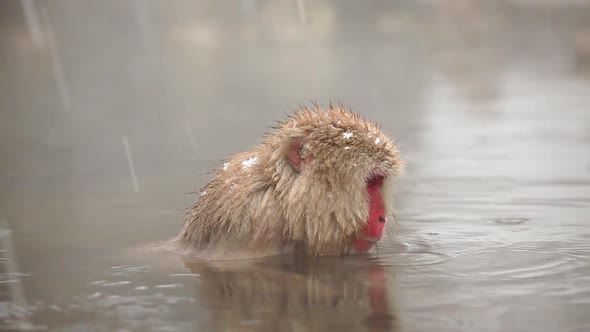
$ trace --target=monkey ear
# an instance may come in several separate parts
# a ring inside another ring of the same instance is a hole
[[[301,172],[302,168],[307,164],[313,160],[313,156],[309,151],[305,157],[302,155],[303,149],[305,143],[304,143],[303,139],[299,138],[293,138],[289,144],[288,149],[286,155],[288,161],[291,165],[297,172]]]

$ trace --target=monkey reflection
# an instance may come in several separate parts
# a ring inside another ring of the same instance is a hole
[[[400,330],[399,324],[388,298],[387,277],[384,268],[369,261],[364,256],[344,261],[326,257],[315,259],[298,255],[268,258],[257,262],[238,261],[213,263],[206,263],[186,260],[184,265],[200,275],[201,284],[199,297],[206,299],[219,330],[244,331],[306,331],[310,330],[347,331],[395,331]]]

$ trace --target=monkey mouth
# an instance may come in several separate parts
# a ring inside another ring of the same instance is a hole
[[[380,240],[378,239],[367,237],[360,237],[353,242],[353,246],[358,252],[363,253],[367,252]]]
[[[368,242],[374,244],[375,244],[381,239],[376,238],[366,237],[359,237],[361,238],[357,238],[356,241],[361,241]]]

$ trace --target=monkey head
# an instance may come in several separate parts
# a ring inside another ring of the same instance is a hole
[[[399,152],[391,139],[375,124],[364,120],[359,116],[340,108],[330,107],[327,112],[305,109],[283,124],[279,132],[282,136],[278,141],[285,142],[282,151],[286,163],[291,169],[292,174],[287,176],[291,181],[291,185],[278,187],[287,191],[281,194],[286,197],[286,221],[285,236],[290,239],[304,241],[318,253],[326,252],[367,251],[382,238],[387,220],[387,215],[393,211],[391,189],[392,180],[401,173],[403,167]]]

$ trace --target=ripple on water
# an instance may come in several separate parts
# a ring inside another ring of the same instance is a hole
[[[546,296],[567,297],[570,302],[580,298],[583,304],[590,291],[590,244],[573,241],[543,241],[510,243],[490,241],[489,236],[478,236],[471,233],[459,237],[457,232],[453,232],[453,241],[447,236],[421,234],[405,235],[404,242],[390,243],[383,246],[378,258],[381,264],[401,267],[397,272],[406,275],[412,275],[411,284],[415,286],[428,285],[434,280],[438,282],[490,284],[496,285],[500,284],[504,285],[502,289],[494,287],[492,296],[506,295],[511,296],[541,293]],[[507,218],[494,221],[504,225],[516,225],[528,222],[527,218]],[[517,238],[508,238],[513,242]]]
[[[37,301],[30,305],[18,305],[8,302],[0,302],[0,330],[24,330],[28,331],[41,330],[49,330],[48,326],[41,324],[32,324],[33,320],[43,324],[46,317],[61,318],[60,326],[52,326],[51,330],[61,331],[88,330],[108,331],[112,330],[112,326],[101,328],[96,326],[96,315],[100,315],[103,320],[120,327],[124,330],[157,331],[166,331],[165,326],[171,326],[171,330],[177,330],[188,322],[178,321],[177,313],[181,312],[186,317],[194,316],[196,300],[191,296],[175,296],[168,294],[157,293],[128,295],[110,294],[96,292],[91,294],[79,295],[69,298],[65,298],[52,303]],[[173,329],[170,322],[174,321]],[[72,322],[71,317],[77,317]],[[188,331],[192,329],[179,329]]]
[[[464,323],[459,319],[450,314],[433,310],[430,307],[425,310],[419,307],[419,310],[412,310],[405,314],[404,320],[411,321],[414,327],[424,331],[437,331],[442,330],[446,331],[451,330],[460,330]]]
[[[500,248],[508,245],[502,243],[491,241],[488,234],[484,232],[472,232],[463,235],[455,229],[451,235],[449,232],[430,232],[423,234],[406,234],[403,239],[397,239],[397,242],[386,242],[379,245],[378,258],[382,264],[391,264],[397,266],[411,266],[416,267],[438,265],[448,262],[469,252],[482,250],[482,248]],[[462,241],[449,241],[449,236],[456,238],[460,237]]]
[[[42,323],[59,324],[59,326],[51,326],[51,330],[112,330],[112,325],[103,329],[95,325],[104,321],[127,330],[155,331],[178,330],[178,326],[185,326],[186,321],[180,321],[178,317],[194,317],[198,305],[190,289],[187,294],[187,285],[192,285],[197,274],[170,274],[154,284],[153,275],[144,273],[151,270],[149,266],[119,265],[106,269],[102,275],[95,275],[96,280],[87,280],[87,292],[70,297],[57,297],[44,301],[38,300],[29,305],[18,305],[0,300],[0,330],[32,330],[36,328],[50,329]],[[41,325],[30,325],[33,321]]]
[[[415,243],[405,242],[391,243],[387,243],[380,245],[378,253],[378,259],[381,264],[389,264],[397,266],[424,266],[441,264],[449,260],[453,259],[454,255],[450,253],[443,252],[442,250],[437,250],[436,246],[426,241],[419,241]]]
[[[554,280],[560,278],[564,280],[574,280],[587,274],[590,270],[590,263],[587,258],[589,251],[584,255],[569,250],[570,246],[549,249],[540,247],[544,244],[522,244],[499,248],[490,248],[473,252],[455,257],[453,261],[446,265],[440,272],[456,277],[477,280],[512,281],[521,280],[529,282],[536,280]]]
[[[154,288],[180,288],[184,286],[181,284],[162,284],[154,286]]]
[[[497,218],[492,220],[494,222],[492,223],[503,225],[516,225],[523,224],[529,221],[531,219],[525,218]]]

